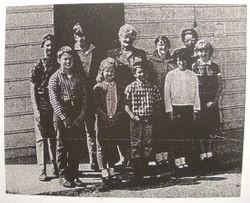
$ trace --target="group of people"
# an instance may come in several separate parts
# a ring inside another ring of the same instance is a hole
[[[114,167],[119,164],[123,167],[130,166],[134,169],[134,181],[139,182],[149,164],[162,165],[170,165],[177,171],[182,171],[191,167],[208,166],[214,155],[211,142],[211,138],[216,135],[220,124],[218,101],[221,90],[221,73],[217,64],[210,61],[214,51],[212,46],[207,40],[198,40],[198,33],[193,29],[186,29],[181,32],[181,39],[185,46],[170,53],[170,40],[165,36],[160,36],[155,39],[155,49],[152,55],[148,58],[146,52],[133,46],[137,33],[133,26],[126,24],[120,28],[118,35],[121,46],[115,50],[110,50],[104,60],[96,56],[96,47],[87,39],[85,29],[78,23],[73,26],[75,43],[74,47],[64,46],[59,49],[56,56],[54,35],[48,34],[43,39],[41,45],[44,51],[44,55],[32,69],[31,78],[31,95],[34,111],[37,160],[40,169],[39,180],[43,181],[47,180],[45,153],[48,147],[52,166],[52,174],[60,178],[60,183],[65,187],[85,186],[79,178],[79,147],[86,145],[82,141],[86,134],[91,170],[101,170],[103,183],[99,191],[107,191],[115,181]]]

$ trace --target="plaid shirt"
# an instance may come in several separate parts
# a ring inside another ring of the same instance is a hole
[[[83,75],[78,72],[74,72],[70,78],[60,69],[54,73],[50,79],[49,84],[49,91],[50,101],[54,111],[56,115],[60,117],[61,121],[65,119],[67,115],[66,115],[64,107],[65,103],[69,103],[70,102],[73,107],[75,99],[76,100],[81,99],[81,111],[84,112],[86,107],[86,103],[87,95],[85,87],[85,83],[82,76]],[[79,114],[81,113],[80,111]]]
[[[137,80],[132,83],[126,87],[125,93],[126,97],[126,105],[130,106],[132,112],[135,116],[144,117],[150,116],[154,113],[155,109],[161,100],[161,97],[159,91],[157,87],[152,85],[148,82],[142,82]]]
[[[210,61],[209,61],[206,63],[204,63],[199,60],[197,60],[197,62],[193,64],[192,69],[193,72],[198,76],[199,86],[199,93],[202,101],[203,100],[210,101],[214,99],[216,95],[218,88],[218,76],[222,75],[218,65],[217,64]]]

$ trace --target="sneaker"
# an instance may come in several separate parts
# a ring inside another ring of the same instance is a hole
[[[82,187],[86,186],[86,184],[82,182],[79,178],[76,178],[74,182],[77,187]]]
[[[39,181],[47,181],[48,179],[47,175],[46,175],[45,171],[42,171],[40,175],[39,176]]]
[[[74,181],[66,180],[63,184],[64,187],[69,188],[74,188],[76,186]]]

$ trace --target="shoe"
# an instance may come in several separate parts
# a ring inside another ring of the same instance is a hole
[[[74,181],[66,180],[63,184],[64,187],[69,188],[74,188],[76,186]]]
[[[77,187],[82,187],[86,186],[86,184],[82,182],[79,178],[76,178],[74,182]]]
[[[45,171],[42,171],[40,175],[39,176],[39,181],[47,181],[48,179],[47,175],[46,175]]]
[[[99,192],[105,192],[110,190],[110,185],[106,183],[103,183],[97,188]]]
[[[97,163],[91,163],[90,165],[90,169],[95,171],[99,171],[99,168]]]

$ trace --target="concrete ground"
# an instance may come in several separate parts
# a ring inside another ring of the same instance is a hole
[[[230,171],[225,171],[220,173],[197,177],[185,177],[175,180],[148,181],[140,186],[127,186],[123,184],[107,192],[101,193],[97,191],[97,185],[101,182],[100,173],[92,172],[88,169],[88,165],[84,164],[80,164],[80,169],[83,173],[81,180],[86,183],[88,183],[88,186],[84,188],[67,189],[59,185],[58,179],[52,179],[47,182],[42,182],[38,181],[38,167],[35,164],[31,165],[6,165],[6,192],[16,194],[38,194],[51,195],[74,196],[97,197],[152,197],[158,198],[187,197],[240,197],[241,179],[241,174],[239,169],[235,169]],[[48,172],[50,172],[50,168],[48,164]]]

